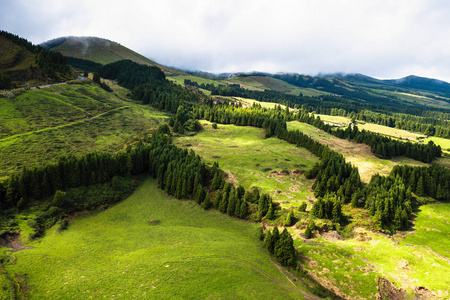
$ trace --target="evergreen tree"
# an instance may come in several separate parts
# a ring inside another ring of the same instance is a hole
[[[417,194],[415,195],[422,196],[424,195],[424,181],[423,176],[420,176],[418,181],[417,184],[415,192]]]
[[[219,209],[220,203],[221,203],[222,195],[221,191],[216,191],[213,203],[213,206],[217,209]]]
[[[275,245],[278,241],[280,237],[278,227],[275,227],[271,233],[270,230],[267,230],[266,235],[265,243],[267,250],[268,248],[269,253],[274,254]]]
[[[233,216],[235,212],[236,204],[235,192],[233,191],[231,191],[229,196],[227,208],[227,213],[228,215]]]
[[[316,229],[315,223],[314,220],[311,220],[308,224],[306,230],[305,229],[305,234],[306,238],[311,238],[312,236],[312,231]]]
[[[277,259],[282,265],[287,266],[295,266],[295,249],[293,244],[293,240],[286,228],[285,228],[281,234],[279,239],[275,244],[274,250],[274,254]]]
[[[222,196],[221,203],[220,201],[219,209],[222,213],[226,213],[227,212],[228,204],[228,193],[224,192]]]
[[[210,196],[209,193],[206,193],[205,199],[204,200],[201,205],[205,210],[209,209],[211,206]]]
[[[248,212],[248,205],[246,201],[244,200],[242,200],[240,209],[240,213],[239,217],[243,219],[247,218]]]
[[[265,217],[267,218],[265,219],[272,220],[274,219],[274,206],[272,202],[269,207],[269,209]]]
[[[293,210],[290,210],[285,220],[284,225],[288,227],[293,225],[294,223],[294,215]]]
[[[306,202],[302,202],[299,207],[298,210],[300,212],[306,212],[307,205]]]

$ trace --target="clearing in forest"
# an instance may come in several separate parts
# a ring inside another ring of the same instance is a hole
[[[377,173],[381,175],[388,175],[394,166],[399,165],[427,166],[427,164],[405,157],[398,157],[391,159],[382,159],[375,156],[371,151],[368,145],[357,143],[343,139],[338,138],[319,129],[311,125],[295,121],[288,122],[288,130],[298,130],[300,131],[321,143],[328,146],[333,150],[343,155],[347,161],[358,167],[362,182],[368,183],[373,175]]]
[[[216,160],[222,169],[232,174],[231,178],[235,178],[236,182],[248,189],[255,186],[261,188],[263,192],[270,194],[276,202],[281,202],[285,207],[296,206],[302,201],[313,199],[311,188],[313,180],[308,180],[304,177],[303,173],[310,169],[318,159],[306,149],[296,146],[275,138],[264,139],[264,133],[262,129],[258,128],[219,124],[217,129],[213,129],[211,123],[206,121],[201,121],[204,129],[194,136],[186,136],[175,138],[174,143],[180,147],[186,147],[192,149],[198,154],[211,166]]]

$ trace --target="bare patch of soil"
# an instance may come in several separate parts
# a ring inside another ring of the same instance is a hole
[[[406,297],[406,293],[404,290],[395,288],[395,287],[389,280],[382,278],[380,278],[378,282],[378,291],[379,291],[377,299],[383,299],[400,300],[407,299]]]
[[[29,247],[22,244],[19,239],[21,234],[17,233],[5,233],[0,236],[0,246],[2,246],[13,249],[12,250],[12,252],[15,252],[23,250],[31,249],[34,247]]]
[[[330,231],[326,232],[322,232],[321,234],[322,238],[327,239],[325,240],[333,241],[342,240],[343,238],[335,231]]]
[[[239,185],[239,183],[235,176],[229,171],[226,172],[226,173],[228,177],[228,178],[233,184],[238,185]]]

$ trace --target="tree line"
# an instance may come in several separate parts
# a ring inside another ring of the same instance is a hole
[[[388,114],[364,110],[357,112],[348,112],[344,109],[331,109],[330,115],[348,117],[352,119],[400,129],[415,132],[419,132],[429,136],[434,136],[446,138],[450,138],[450,114],[442,112],[425,110],[420,116],[416,116],[402,113],[396,113]]]
[[[397,156],[405,156],[422,162],[429,163],[436,158],[441,157],[442,153],[442,149],[439,145],[435,145],[433,141],[429,141],[428,144],[423,144],[399,141],[379,134],[364,130],[360,131],[356,125],[350,125],[345,130],[339,129],[330,132],[334,135],[342,139],[348,139],[355,142],[367,144],[371,149],[372,152],[382,158],[391,158]]]

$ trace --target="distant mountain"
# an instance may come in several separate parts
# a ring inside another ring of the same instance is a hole
[[[117,43],[106,39],[94,37],[77,37],[72,36],[68,37],[61,37],[42,43],[41,46],[47,49],[60,52],[67,57],[72,57],[91,61],[102,64],[107,64],[126,59],[131,60],[137,63],[147,65],[159,67],[168,76],[181,75],[186,73],[181,71],[161,65],[128,48]]]
[[[59,53],[50,52],[39,46],[34,45],[25,39],[5,31],[0,31],[0,89],[9,89],[15,86],[32,85],[36,85],[72,79],[76,76],[63,55]]]
[[[446,94],[450,95],[450,83],[445,82],[440,80],[411,75],[400,79],[392,80],[384,80],[384,82],[400,87],[422,90],[433,92],[437,92]]]

